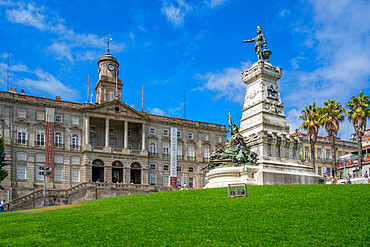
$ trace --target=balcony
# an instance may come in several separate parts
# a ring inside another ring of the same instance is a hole
[[[16,139],[16,143],[17,145],[28,146],[28,141],[24,139]]]
[[[182,155],[177,155],[177,160],[183,160],[184,158],[184,156]]]
[[[205,157],[203,157],[203,162],[207,162],[208,163],[210,159],[211,158]]]
[[[169,159],[170,157],[171,156],[167,153],[163,153],[162,156],[163,159]]]
[[[35,141],[35,147],[44,147],[45,146],[45,142],[43,141]]]
[[[189,156],[187,157],[187,161],[195,161],[195,157]]]
[[[60,143],[55,143],[54,146],[56,149],[64,149],[64,144]]]
[[[149,152],[149,156],[153,158],[158,158],[158,153],[155,153]]]
[[[77,151],[81,150],[81,146],[77,145],[71,145],[70,148],[70,150],[73,150]]]

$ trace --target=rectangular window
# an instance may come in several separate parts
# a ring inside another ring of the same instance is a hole
[[[169,166],[168,165],[164,165],[163,170],[165,171],[169,170]]]
[[[193,139],[193,133],[191,132],[188,133],[188,138],[191,139]]]
[[[44,146],[45,142],[45,131],[43,130],[36,130],[36,146]]]
[[[76,164],[79,165],[80,163],[80,158],[78,157],[71,157],[71,162],[72,164]]]
[[[163,186],[170,186],[169,181],[169,176],[163,176]]]
[[[181,132],[179,131],[177,131],[177,137],[180,138],[181,138]]]
[[[156,185],[156,175],[152,174],[150,176],[150,185]]]
[[[55,156],[54,157],[54,162],[57,163],[63,163],[63,156],[57,155]]]
[[[109,128],[109,133],[110,135],[114,135],[114,129],[113,128]]]
[[[20,152],[18,152],[17,155],[17,160],[26,161],[26,153]]]
[[[36,162],[45,162],[45,154],[36,154]]]
[[[338,157],[336,158],[340,158],[342,155],[342,151],[338,151]]]
[[[110,147],[115,148],[115,143],[114,142],[110,142],[109,145]]]
[[[321,159],[321,148],[317,148],[317,159]]]
[[[150,145],[149,150],[150,154],[155,154],[156,152],[156,143],[152,143],[154,142],[150,143]]]
[[[62,123],[62,115],[55,115],[55,122],[60,123]]]
[[[164,129],[163,131],[163,135],[166,136],[170,135],[169,134],[169,130],[168,129]]]
[[[17,142],[18,144],[22,144],[25,145],[26,143],[26,139],[27,129],[25,128],[18,128],[17,131]]]
[[[209,153],[209,148],[207,147],[205,147],[203,151],[203,158],[209,159],[210,154]]]
[[[151,134],[155,135],[156,133],[156,128],[152,127],[150,127],[149,132],[149,134]]]
[[[204,142],[205,141],[209,141],[209,135],[208,134],[204,134],[203,137]]]
[[[326,159],[329,160],[330,160],[330,149],[326,149]]]
[[[54,173],[54,181],[57,182],[63,181],[63,169],[59,167],[60,168],[55,168]]]
[[[177,184],[178,186],[182,186],[182,181],[181,177],[177,177]]]
[[[190,161],[191,159],[191,162],[194,158],[194,146],[188,146],[188,157]]]
[[[21,118],[26,118],[26,111],[24,110],[18,110],[18,117]]]
[[[26,166],[17,166],[17,179],[26,179]]]
[[[44,113],[42,112],[37,112],[36,119],[37,120],[43,121],[44,119]]]
[[[72,182],[80,182],[80,170],[78,169],[72,169]]]
[[[91,134],[92,133],[96,133],[96,126],[91,126],[90,129]]]
[[[178,145],[177,148],[177,158],[181,160],[183,159],[183,156],[182,147],[183,149],[182,145]]]
[[[169,157],[169,143],[164,143],[163,146],[163,157],[166,158],[164,157]]]
[[[194,186],[194,178],[190,177],[189,180],[189,185],[188,183],[189,188],[193,188]]]
[[[62,132],[60,131],[55,131],[55,147],[62,147],[63,145],[63,139]]]
[[[79,118],[77,117],[72,117],[72,124],[75,125],[79,125]]]
[[[322,167],[318,166],[318,175],[322,175]]]
[[[71,140],[71,144],[72,148],[78,148],[80,145],[79,141],[80,139],[80,135],[78,134],[73,133],[72,136]]]
[[[217,142],[221,143],[222,141],[222,137],[221,136],[217,136]]]
[[[309,158],[309,147],[305,147],[305,157],[306,159]]]
[[[328,176],[331,176],[331,168],[329,167],[327,167]]]
[[[44,180],[44,175],[40,174],[41,173],[45,171],[43,169],[39,169],[45,166],[38,166],[40,165],[36,166],[36,180]]]

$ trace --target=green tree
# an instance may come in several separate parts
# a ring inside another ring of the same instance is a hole
[[[337,176],[336,153],[336,138],[339,128],[339,122],[341,122],[345,119],[343,114],[345,111],[340,102],[336,102],[335,100],[329,100],[323,104],[326,105],[322,108],[322,112],[321,119],[318,121],[322,124],[325,125],[325,129],[328,134],[331,143],[332,163],[332,170],[333,176]]]
[[[346,113],[347,117],[348,115],[348,120],[352,122],[357,136],[358,148],[359,161],[359,165],[360,175],[362,172],[362,137],[364,134],[366,127],[367,119],[370,118],[369,100],[369,96],[364,94],[363,92],[359,92],[358,97],[354,96],[349,101],[347,105],[349,109]]]
[[[309,142],[310,142],[311,152],[312,166],[315,171],[316,171],[315,164],[315,144],[317,140],[318,131],[320,126],[319,120],[320,120],[321,113],[320,108],[316,107],[316,103],[311,103],[308,107],[306,106],[304,110],[300,111],[302,115],[298,118],[305,120],[301,127],[302,128],[306,130],[307,130],[307,134]]]
[[[7,177],[8,173],[4,168],[7,164],[5,162],[5,156],[4,147],[4,143],[2,138],[0,138],[0,182],[2,181]],[[1,185],[0,187],[1,189]]]

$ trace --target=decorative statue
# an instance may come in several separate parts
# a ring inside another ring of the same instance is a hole
[[[258,60],[267,60],[267,62],[269,58],[272,53],[268,48],[267,50],[267,45],[266,40],[264,34],[261,33],[261,27],[257,26],[257,35],[255,38],[247,40],[244,40],[243,43],[255,42],[255,51],[258,58]],[[266,49],[262,50],[265,45]]]
[[[248,164],[256,165],[258,159],[256,153],[250,151],[249,147],[247,146],[243,137],[239,132],[239,128],[236,124],[232,122],[231,117],[229,112],[228,122],[228,126],[231,134],[231,137],[226,146],[226,148],[224,151],[221,149],[216,149],[210,157],[210,162],[204,167],[200,170],[208,169],[210,170],[218,167],[227,166],[240,166]]]

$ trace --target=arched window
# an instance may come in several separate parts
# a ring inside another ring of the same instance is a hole
[[[94,160],[92,164],[94,165],[92,166],[99,167],[104,167],[104,163],[100,160],[96,159],[98,160]]]
[[[112,167],[115,168],[123,168],[123,164],[119,161],[115,161],[112,163]]]

